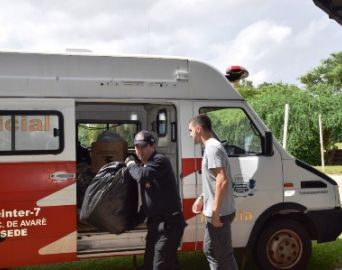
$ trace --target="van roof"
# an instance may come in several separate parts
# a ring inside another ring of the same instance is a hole
[[[157,56],[121,56],[101,55],[90,53],[80,53],[74,52],[58,53],[0,52],[0,97],[64,97],[77,98],[81,97],[92,98],[116,98],[121,99],[132,98],[143,99],[147,98],[178,99],[219,99],[242,100],[241,95],[235,91],[224,75],[212,67],[199,61],[186,58]]]

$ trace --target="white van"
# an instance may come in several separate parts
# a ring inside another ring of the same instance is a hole
[[[77,219],[83,193],[94,172],[80,159],[76,159],[76,147],[84,144],[92,159],[92,145],[100,133],[107,130],[120,135],[127,143],[127,153],[133,152],[133,135],[141,129],[153,130],[158,136],[158,150],[169,157],[178,176],[178,184],[186,219],[188,224],[182,240],[181,251],[201,250],[204,230],[203,220],[200,215],[195,216],[191,211],[191,205],[201,192],[202,187],[200,166],[202,155],[201,146],[193,144],[188,132],[188,120],[199,113],[207,113],[212,120],[215,134],[224,144],[230,158],[237,208],[236,217],[232,227],[234,248],[248,247],[254,254],[261,269],[304,269],[310,257],[312,239],[321,242],[334,241],[342,232],[342,212],[337,183],[329,177],[290,155],[273,139],[272,134],[222,73],[203,63],[183,58],[109,56],[88,54],[52,54],[0,52],[0,268],[71,261],[80,259],[120,255],[140,254],[144,252],[146,228],[143,223],[135,229],[118,235],[109,233],[83,224]]]

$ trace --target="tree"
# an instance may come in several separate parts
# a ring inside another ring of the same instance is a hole
[[[249,80],[240,80],[242,81],[237,81],[233,83],[234,86],[242,96],[246,99],[248,99],[254,97],[254,96],[259,94],[259,93],[255,87],[253,86],[253,82]]]
[[[319,101],[317,109],[321,112],[322,116],[324,131],[324,140],[326,149],[330,149],[336,142],[342,142],[342,113],[341,109],[342,99],[342,51],[337,53],[333,53],[330,57],[322,61],[320,65],[307,73],[300,78],[301,82],[305,85],[305,89],[315,95]]]
[[[325,86],[328,88],[324,91],[328,91],[332,94],[342,94],[342,51],[340,52],[331,54],[331,56],[327,59],[323,60],[319,66],[310,71],[304,75],[300,77],[300,81],[305,85],[306,89],[315,93],[317,88],[321,89],[321,86]]]
[[[254,87],[251,81],[243,81],[235,85],[238,90],[247,100],[280,142],[282,139],[283,135],[284,109],[287,102],[290,106],[289,122],[288,131],[288,151],[293,155],[311,164],[316,165],[320,163],[320,150],[318,120],[318,115],[322,114],[324,147],[327,151],[337,142],[342,142],[342,112],[341,108],[342,100],[342,51],[331,55],[328,59],[322,61],[320,65],[299,78],[304,85],[303,88],[282,83],[267,83]]]
[[[318,164],[320,159],[319,131],[318,126],[318,115],[315,104],[317,101],[312,94],[302,90],[294,85],[289,85],[281,83],[277,83],[275,84],[265,84],[261,86],[259,90],[260,94],[250,99],[249,101],[251,105],[263,120],[273,133],[276,138],[281,141],[283,137],[284,113],[286,103],[290,104],[290,114],[289,118],[287,150],[294,156],[311,164]]]
[[[249,102],[273,132],[278,141],[283,139],[283,128],[285,104],[288,103],[290,107],[288,133],[288,143],[287,141],[288,150],[291,154],[311,164],[316,165],[320,163],[320,150],[318,121],[318,115],[321,114],[323,123],[323,134],[324,148],[328,150],[337,142],[341,140],[342,128],[342,113],[339,107],[342,102],[342,95],[332,96],[327,94],[315,95],[308,91],[304,90],[292,85],[278,84],[266,86],[262,94]]]

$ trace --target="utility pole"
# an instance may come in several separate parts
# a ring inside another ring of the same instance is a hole
[[[323,140],[322,127],[321,114],[318,115],[319,119],[318,118],[319,122],[319,128],[320,140],[320,144],[321,160],[321,164],[323,172],[325,171],[324,155]]]
[[[287,147],[287,139],[288,123],[289,108],[289,104],[285,104],[285,108],[284,123],[283,141],[283,148],[286,149]]]

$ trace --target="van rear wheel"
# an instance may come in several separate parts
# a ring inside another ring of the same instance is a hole
[[[288,219],[281,219],[271,223],[262,231],[260,237],[258,238],[255,248],[256,260],[260,268],[260,269],[279,270],[279,269],[296,270],[305,269],[311,255],[311,240],[306,230],[299,222]]]

